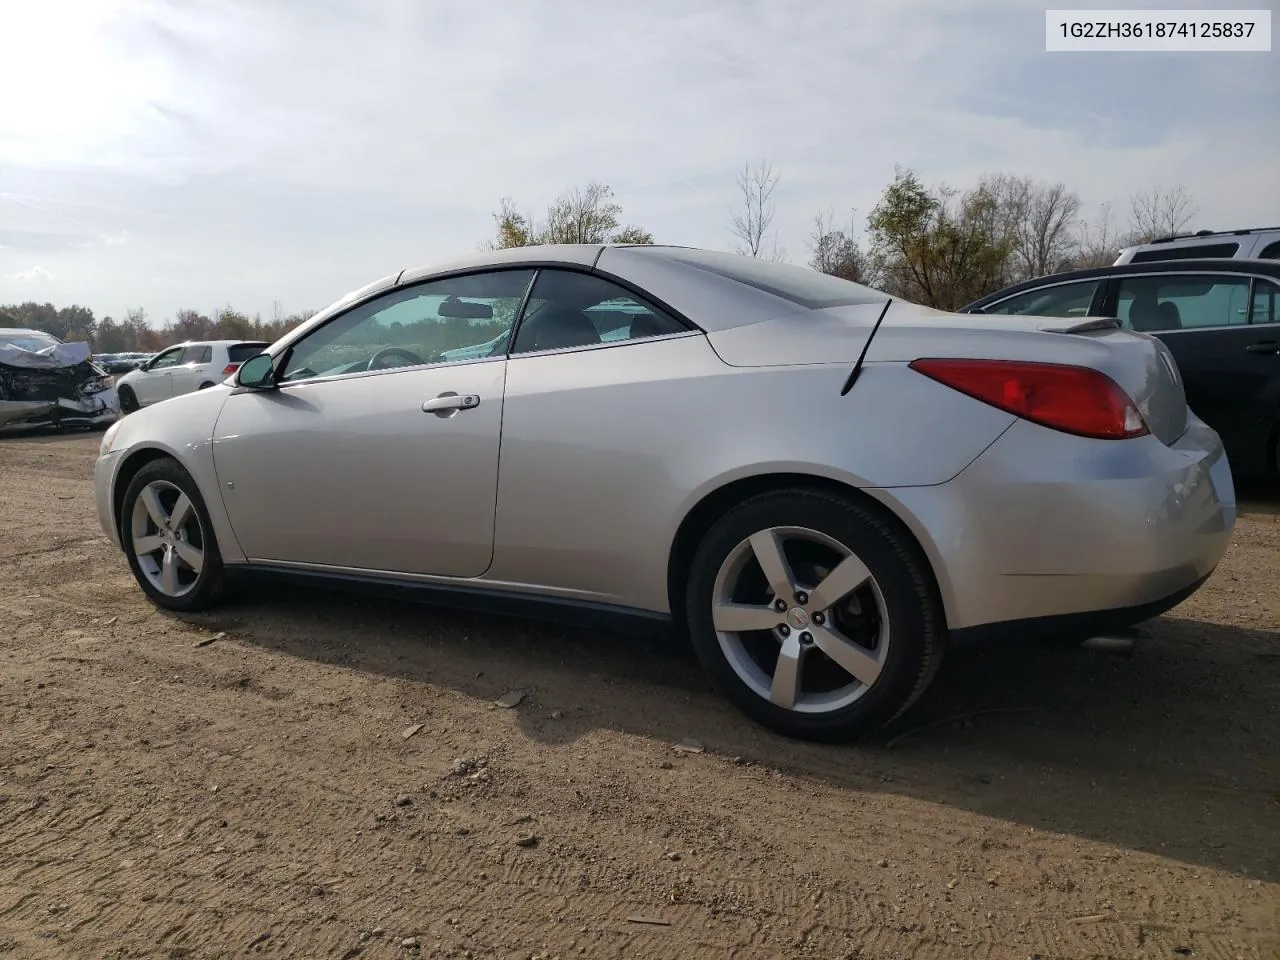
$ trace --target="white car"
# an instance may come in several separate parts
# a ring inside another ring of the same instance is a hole
[[[125,414],[169,398],[209,387],[224,380],[236,371],[242,362],[264,350],[269,344],[261,341],[219,340],[182,343],[159,352],[136,369],[120,376],[116,382],[121,408]]]

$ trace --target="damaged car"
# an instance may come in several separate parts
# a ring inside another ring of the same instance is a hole
[[[42,331],[26,329],[0,328],[0,430],[14,427],[106,425],[118,418],[120,411],[113,378],[91,360],[89,344],[81,342],[64,342]]]

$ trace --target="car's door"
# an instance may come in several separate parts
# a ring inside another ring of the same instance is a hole
[[[190,344],[185,348],[179,364],[174,369],[171,381],[173,395],[179,395],[196,390],[201,383],[218,380],[210,371],[213,359],[213,348],[211,344]]]
[[[164,351],[158,354],[129,382],[140,404],[145,405],[161,401],[173,395],[172,380],[175,370],[180,363],[185,347],[179,346]]]
[[[639,528],[659,527],[670,518],[644,515],[639,504],[650,500],[641,492],[672,483],[669,462],[653,453],[689,433],[672,418],[698,418],[698,407],[689,402],[690,386],[715,358],[704,336],[668,314],[600,276],[556,268],[540,269],[513,343],[508,363],[493,577],[515,582],[558,584],[598,597],[645,589],[636,579],[651,575],[652,568],[625,535]],[[619,312],[629,313],[624,326],[616,319]]]
[[[1273,313],[1263,322],[1251,322],[1251,290],[1255,281],[1248,275],[1206,272],[1176,272],[1176,268],[1157,274],[1117,274],[1110,285],[1106,313],[1117,317],[1125,327],[1153,334],[1165,343],[1177,362],[1191,409],[1220,434],[1233,461],[1248,460],[1262,452],[1258,432],[1270,424],[1266,414],[1268,388],[1277,375],[1277,359],[1264,344],[1278,340]],[[1266,292],[1275,285],[1259,277],[1255,302],[1264,306],[1275,301]],[[1261,315],[1256,303],[1252,312]]]
[[[216,424],[213,449],[220,490],[238,542],[250,560],[471,578],[484,573],[491,563],[506,354],[455,361],[440,358],[445,352],[480,344],[510,331],[534,273],[529,270],[508,270],[452,277],[392,290],[358,304],[292,343],[276,356],[277,389],[232,391]]]

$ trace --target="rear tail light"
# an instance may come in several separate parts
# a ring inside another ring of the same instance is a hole
[[[229,363],[223,368],[222,373],[223,376],[228,376],[236,372],[240,363]]]
[[[1103,439],[1122,439],[1146,435],[1149,430],[1133,401],[1114,381],[1101,372],[1086,367],[1036,362],[939,358],[916,360],[909,365],[912,369],[971,397],[1041,425],[1078,436]]]

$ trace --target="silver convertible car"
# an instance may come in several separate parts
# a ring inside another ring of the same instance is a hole
[[[1128,627],[1178,604],[1208,577],[1226,551],[1235,518],[1234,484],[1218,436],[1188,411],[1176,365],[1159,341],[1108,321],[951,315],[805,269],[679,246],[526,247],[393,274],[345,297],[243,364],[228,382],[132,413],[105,433],[94,477],[102,527],[122,549],[142,590],[160,607],[192,612],[217,602],[232,574],[284,575],[498,611],[677,627],[688,636],[713,683],[746,714],[788,735],[829,740],[869,731],[901,714],[931,682],[947,644],[992,637],[1088,636]]]

